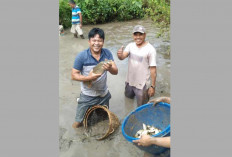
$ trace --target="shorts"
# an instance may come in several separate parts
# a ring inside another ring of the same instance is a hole
[[[79,35],[83,35],[83,32],[81,28],[80,29],[80,24],[72,24],[72,26],[70,32],[74,34],[78,33]]]
[[[78,102],[76,113],[75,121],[78,122],[82,122],[84,118],[86,111],[91,107],[95,105],[106,105],[109,109],[109,101],[111,97],[111,95],[109,91],[108,92],[104,97],[99,96],[95,97],[85,95],[81,93]]]
[[[144,89],[139,89],[133,86],[130,86],[129,83],[126,82],[125,85],[125,96],[131,99],[133,99],[135,95],[137,102],[137,106],[140,106],[147,103],[149,99],[147,86],[145,84],[143,88]]]

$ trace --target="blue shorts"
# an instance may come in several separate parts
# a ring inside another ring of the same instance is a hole
[[[111,95],[109,91],[108,92],[104,97],[97,96],[97,97],[88,96],[81,93],[80,96],[80,100],[79,98],[78,103],[76,113],[75,121],[78,122],[82,122],[84,118],[86,111],[91,107],[95,105],[106,105],[109,109],[109,101],[111,97]]]

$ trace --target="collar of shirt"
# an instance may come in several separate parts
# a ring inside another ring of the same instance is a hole
[[[104,61],[103,57],[105,54],[105,52],[103,48],[101,50],[100,58],[98,62],[92,55],[90,48],[89,47],[87,51],[88,55],[89,55],[95,60],[99,63],[99,62]]]

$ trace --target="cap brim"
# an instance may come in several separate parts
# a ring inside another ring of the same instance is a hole
[[[133,34],[137,32],[144,34],[146,32],[140,31],[134,31]]]

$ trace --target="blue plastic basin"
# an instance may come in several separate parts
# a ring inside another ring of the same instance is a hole
[[[154,137],[159,137],[170,136],[170,104],[162,102],[159,103],[155,105],[157,106],[153,106],[153,103],[145,104],[137,108],[136,110],[131,112],[124,120],[122,124],[122,133],[126,140],[132,143],[134,143],[132,141],[137,139],[139,139],[134,137],[134,136],[138,130],[143,129],[143,123],[147,125],[153,126],[158,128],[161,129],[161,132],[155,135],[151,135]],[[166,148],[154,145],[148,146],[147,147],[135,145],[140,149],[152,154],[159,154],[167,150],[169,148]]]

